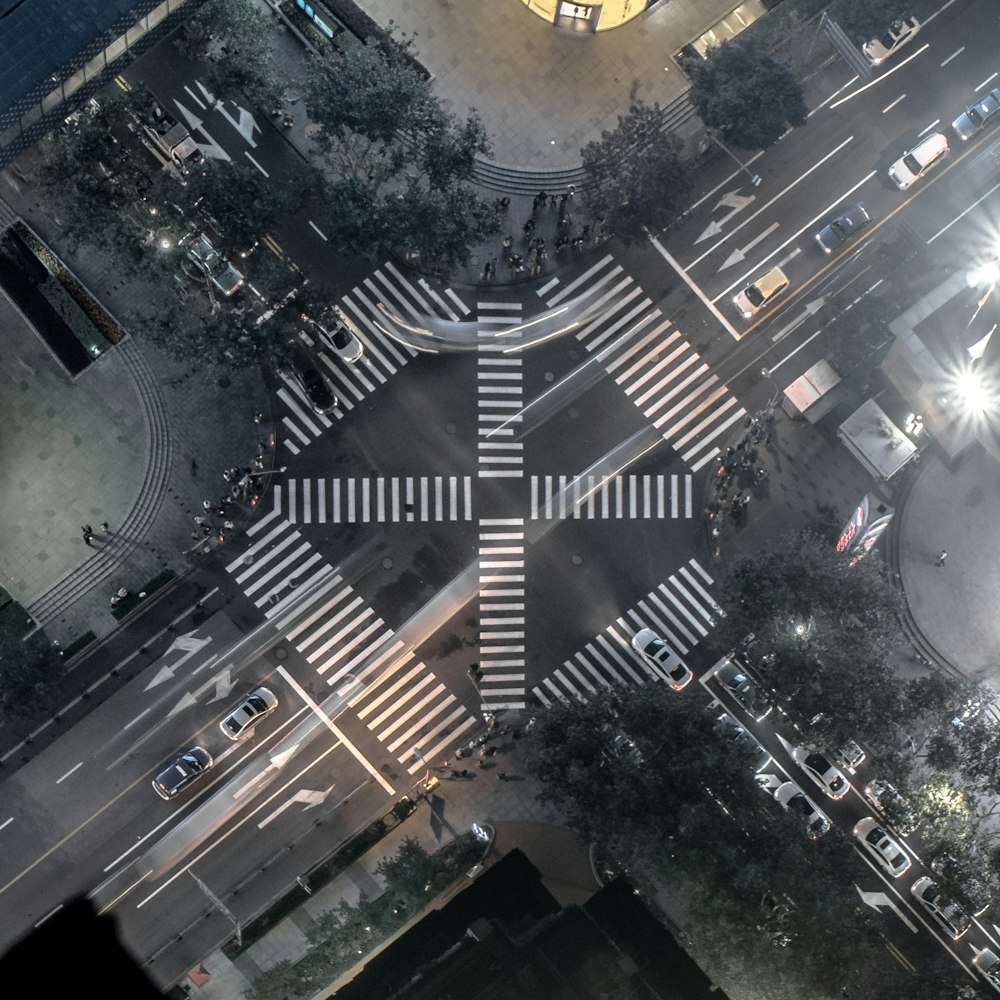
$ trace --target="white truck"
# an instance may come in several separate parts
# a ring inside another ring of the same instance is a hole
[[[158,105],[154,105],[152,123],[143,122],[142,129],[150,147],[168,169],[173,169],[181,175],[187,174],[191,168],[198,165],[204,159],[201,151],[185,126],[177,122],[163,111]]]

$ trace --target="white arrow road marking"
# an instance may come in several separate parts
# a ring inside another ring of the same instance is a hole
[[[725,194],[717,203],[713,211],[723,206],[731,208],[730,212],[718,220],[713,220],[709,225],[695,241],[696,244],[721,232],[726,223],[755,200],[755,196],[742,196],[736,191]]]
[[[215,694],[210,703],[227,698],[235,683],[231,676],[232,662],[223,668],[214,678],[215,688]]]
[[[174,677],[177,670],[193,657],[205,646],[211,642],[211,638],[197,639],[192,638],[193,632],[176,638],[164,655],[165,656],[176,649],[183,649],[187,651],[176,662],[161,668],[147,685],[144,690],[148,690]]]
[[[716,210],[721,207],[727,207],[739,210],[747,206],[755,200],[755,195],[743,196],[739,194],[739,188],[723,195],[716,204],[713,210]]]
[[[879,911],[881,907],[886,907],[893,910],[910,930],[915,934],[918,930],[917,926],[910,921],[898,906],[883,892],[867,892],[862,890],[855,883],[855,887],[864,903],[874,909]]]
[[[189,130],[193,131],[197,130],[206,138],[206,142],[196,142],[197,146],[205,157],[229,162],[231,158],[227,152],[217,143],[204,126],[202,120],[179,101],[175,99],[174,103],[180,115],[188,125]]]
[[[775,222],[743,247],[735,250],[729,255],[718,270],[719,272],[745,259],[747,252],[777,229],[780,224]]]
[[[788,324],[777,332],[772,337],[772,342],[777,342],[782,339],[816,314],[825,303],[825,296],[805,304],[803,313],[794,319]]]
[[[301,790],[296,793],[258,823],[258,828],[262,829],[276,819],[287,809],[297,802],[307,802],[304,811],[322,803],[329,795],[335,786],[331,785],[326,791]]]
[[[250,111],[232,102],[239,115],[238,120],[226,109],[222,101],[217,101],[214,106],[216,111],[229,122],[251,147],[256,148],[257,144],[253,137],[254,131],[260,132],[260,127]]]

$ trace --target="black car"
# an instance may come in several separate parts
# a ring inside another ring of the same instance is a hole
[[[773,706],[759,688],[746,674],[741,664],[732,657],[726,657],[715,667],[715,673],[722,687],[739,702],[744,709],[757,721],[761,721],[771,714]]]
[[[213,766],[213,758],[203,747],[195,746],[183,752],[156,776],[152,783],[154,790],[160,797],[166,800],[172,799],[186,787],[207,772]]]
[[[831,253],[853,238],[866,226],[872,221],[872,216],[868,209],[861,203],[857,203],[820,230],[816,235],[816,241],[825,253]]]
[[[311,357],[306,351],[297,348],[291,353],[288,374],[298,386],[315,412],[322,415],[332,412],[339,402],[330,382],[320,371]]]

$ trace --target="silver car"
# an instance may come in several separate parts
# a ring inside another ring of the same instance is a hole
[[[966,108],[952,123],[952,128],[960,140],[966,141],[989,124],[1000,121],[1000,88],[994,88],[985,95],[982,100]]]
[[[653,670],[656,675],[664,677],[674,690],[681,690],[691,681],[693,674],[660,636],[651,629],[643,628],[636,632],[631,640],[632,647]]]
[[[235,741],[252,732],[258,723],[268,716],[277,708],[278,700],[270,690],[264,687],[258,687],[243,699],[220,723],[221,732],[229,739]]]

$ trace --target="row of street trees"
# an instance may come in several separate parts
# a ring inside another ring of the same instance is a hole
[[[845,985],[850,995],[939,997],[954,972],[936,964],[912,979],[887,968],[873,912],[860,904],[851,884],[863,875],[848,832],[835,828],[815,843],[808,841],[800,814],[786,814],[756,786],[747,744],[724,732],[697,692],[675,693],[665,685],[615,691],[586,703],[558,703],[540,714],[530,740],[532,773],[543,782],[543,797],[558,805],[584,840],[597,843],[641,884],[665,891],[696,921],[695,945],[713,951],[713,961],[756,997],[824,995]],[[848,739],[861,740],[873,753],[865,773],[892,781],[916,812],[927,861],[942,851],[970,861],[982,880],[997,889],[993,843],[982,831],[982,821],[1000,792],[1000,727],[984,709],[994,695],[977,684],[930,672],[904,678],[895,664],[902,641],[900,597],[884,565],[873,556],[852,567],[827,536],[810,529],[736,565],[724,583],[714,641],[720,651],[745,648],[749,633],[757,637],[743,661],[788,717],[777,724],[787,738],[833,751]],[[770,902],[784,900],[777,921]],[[823,795],[806,788],[822,808]],[[948,885],[961,899],[962,887]]]
[[[209,159],[189,172],[182,184],[172,171],[164,171],[143,144],[142,124],[153,121],[153,99],[141,86],[103,98],[46,141],[40,183],[59,215],[67,240],[99,247],[117,272],[158,285],[164,291],[130,322],[180,360],[231,368],[280,363],[287,355],[289,335],[301,310],[318,316],[328,304],[328,290],[306,285],[291,299],[287,295],[302,278],[289,262],[261,242],[262,237],[310,203],[311,217],[345,254],[373,261],[394,252],[418,263],[423,273],[448,274],[497,229],[496,211],[469,184],[475,154],[491,150],[483,124],[474,114],[461,121],[445,111],[410,53],[411,42],[386,35],[363,44],[355,40],[326,50],[309,68],[305,99],[320,154],[318,163],[300,164],[280,184],[239,163]],[[197,63],[207,88],[219,98],[249,107],[261,121],[285,104],[284,84],[275,62],[271,16],[252,0],[210,0],[179,32],[177,43],[183,55]],[[184,235],[202,232],[247,278],[242,294],[224,300],[177,246]]]

